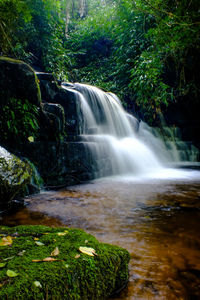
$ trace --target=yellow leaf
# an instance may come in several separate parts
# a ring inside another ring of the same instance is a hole
[[[51,253],[51,256],[55,256],[59,255],[60,251],[59,253],[59,250],[57,246]]]
[[[34,142],[34,137],[33,136],[29,136],[28,138],[29,142]]]
[[[75,257],[77,260],[80,256],[80,254],[77,254]]]
[[[40,239],[35,237],[34,240],[37,241]]]
[[[57,235],[60,236],[64,236],[68,233],[66,232],[58,232]]]
[[[6,275],[7,273],[7,276],[11,277],[15,277],[19,275],[15,272],[11,270],[7,270]]]
[[[97,255],[94,249],[93,248],[85,247],[79,247],[79,251],[90,256],[92,256]]]
[[[12,237],[10,236],[6,236],[8,237],[2,237],[4,238],[0,239],[0,246],[7,246],[12,245]]]

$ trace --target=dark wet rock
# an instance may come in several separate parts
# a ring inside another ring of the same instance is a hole
[[[96,163],[88,146],[87,148],[87,143],[80,142],[68,142],[60,141],[57,145],[55,142],[45,141],[43,142],[37,142],[29,144],[28,143],[24,149],[26,157],[31,153],[31,160],[37,168],[40,174],[44,180],[45,186],[62,186],[74,184],[93,179],[95,175],[97,161]]]
[[[60,133],[62,135],[63,135],[65,130],[65,115],[63,107],[59,104],[45,103],[42,104],[43,111],[46,115],[46,118],[48,118],[50,123],[52,123],[52,125],[54,129],[54,133],[58,138]],[[51,125],[49,124],[50,126],[51,128]],[[52,135],[52,130],[51,133]]]
[[[40,106],[41,100],[40,90],[35,72],[30,66],[25,63],[21,61],[3,57],[0,57],[0,100],[4,106],[9,98],[15,98],[23,100],[27,100],[31,103],[35,105]]]
[[[81,109],[81,104],[79,99],[77,98],[75,93],[71,90],[70,89],[72,85],[70,84],[66,85],[66,82],[61,88],[52,76],[48,76],[44,73],[39,80],[40,84],[41,93],[43,102],[58,104],[62,106],[64,110],[65,116],[65,129],[68,136],[80,135],[81,131],[82,122]]]

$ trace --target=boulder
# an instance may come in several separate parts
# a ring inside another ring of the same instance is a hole
[[[0,241],[1,251],[0,256],[1,262],[0,282],[1,280],[0,299],[41,299],[94,300],[106,299],[120,290],[125,286],[128,280],[128,264],[130,257],[128,251],[117,246],[101,243],[92,236],[79,229],[65,228],[52,228],[44,226],[19,226],[11,228],[1,226],[0,231],[1,237]]]
[[[15,156],[11,154],[6,150],[4,148],[0,147],[0,207],[2,208],[7,207],[11,204],[11,200],[20,193],[24,192],[28,184],[30,183],[32,174],[32,170],[29,164],[28,163],[23,161]]]

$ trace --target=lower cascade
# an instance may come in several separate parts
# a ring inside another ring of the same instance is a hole
[[[68,86],[64,84],[62,87],[73,92],[76,96],[77,101],[81,102],[82,117],[81,138],[92,153],[93,160],[96,162],[96,177],[112,175],[123,175],[146,174],[150,172],[160,170],[170,163],[179,161],[179,156],[177,152],[176,145],[172,143],[168,146],[157,136],[151,132],[150,128],[143,122],[139,123],[137,119],[126,113],[121,104],[120,100],[114,94],[105,92],[96,87],[88,85],[75,83],[74,85]]]

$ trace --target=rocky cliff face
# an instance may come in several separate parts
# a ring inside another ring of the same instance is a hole
[[[57,187],[77,183],[86,180],[92,179],[94,175],[92,171],[92,157],[89,150],[80,139],[79,135],[81,131],[82,122],[81,109],[81,105],[73,92],[61,87],[51,74],[39,73],[36,74],[32,68],[21,61],[0,57],[0,64],[0,145],[19,157],[24,157],[29,159],[37,168],[44,181],[44,185]],[[14,196],[3,191],[1,196],[9,201]],[[0,163],[3,166],[2,160]]]

